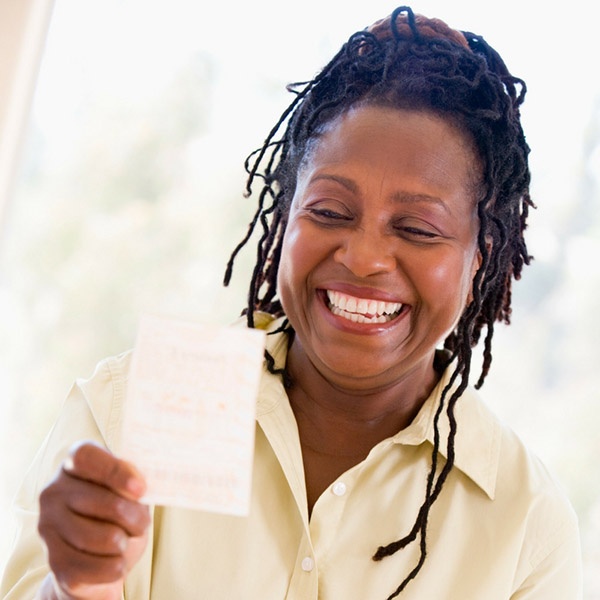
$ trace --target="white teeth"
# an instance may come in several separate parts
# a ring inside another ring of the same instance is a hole
[[[397,303],[358,298],[335,291],[327,290],[327,295],[332,313],[350,320],[357,323],[384,323],[393,319],[402,308],[402,303]]]

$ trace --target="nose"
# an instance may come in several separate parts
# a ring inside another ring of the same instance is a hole
[[[343,265],[355,275],[362,278],[378,274],[388,273],[396,268],[396,260],[394,256],[391,242],[383,235],[363,230],[352,231],[334,253],[334,260]]]

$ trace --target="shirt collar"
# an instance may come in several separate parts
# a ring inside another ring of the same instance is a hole
[[[457,425],[457,429],[454,446],[455,453],[454,466],[465,474],[493,500],[495,495],[501,440],[502,427],[497,419],[487,407],[473,388],[468,387],[456,403],[454,411]],[[417,445],[427,442],[433,446],[435,433],[435,414],[439,406],[443,390],[449,383],[453,370],[452,364],[447,369],[412,423],[393,437],[393,442],[398,444]],[[450,427],[446,409],[442,409],[438,424],[440,436],[439,453],[447,459],[447,443]],[[445,399],[445,407],[452,392],[448,392]],[[455,389],[456,382],[451,389]]]
[[[485,405],[475,390],[469,387],[458,400],[454,409],[457,425],[457,431],[455,439],[455,459],[454,466],[466,475],[493,500],[495,495],[502,429],[497,419]],[[439,406],[443,390],[449,383],[453,370],[452,364],[447,369],[412,423],[392,437],[392,443],[407,445],[434,444],[435,428],[434,424],[436,411]],[[274,359],[276,368],[283,368],[287,354],[288,340],[286,334],[273,334],[282,323],[282,319],[274,320],[272,316],[261,313],[255,313],[255,326],[268,332],[266,348]],[[447,459],[447,441],[450,427],[446,411],[442,410],[439,420],[440,446],[439,453]],[[261,394],[258,407],[258,415],[271,411],[278,402],[279,393]],[[281,387],[280,379],[263,378],[262,386],[273,386]],[[451,393],[445,399],[445,407]]]

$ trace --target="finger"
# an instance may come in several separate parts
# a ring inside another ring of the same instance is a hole
[[[138,499],[144,494],[146,487],[144,479],[140,473],[132,464],[118,458],[105,449],[93,443],[85,442],[76,444],[63,464],[63,470],[70,475],[93,482],[106,487],[127,498]]]
[[[115,556],[123,553],[126,547],[128,535],[124,528],[116,524],[96,518],[93,510],[90,515],[82,515],[75,512],[69,505],[70,499],[80,496],[88,498],[92,496],[98,497],[98,491],[107,493],[105,489],[92,483],[75,480],[69,483],[68,476],[63,474],[61,478],[44,489],[40,495],[40,514],[38,524],[38,530],[41,536],[46,542],[52,553],[51,541],[59,539],[62,543],[57,547],[58,552],[65,545],[90,555],[97,554],[101,556]],[[98,502],[94,503],[99,506]]]
[[[82,482],[78,480],[74,480],[67,493],[65,500],[68,508],[76,515],[114,524],[122,528],[127,535],[133,537],[143,535],[150,522],[149,510],[147,506],[119,495],[104,487],[88,482]],[[67,473],[65,477],[71,477]]]
[[[80,551],[67,543],[54,531],[45,539],[49,549],[48,557],[50,566],[62,589],[73,590],[82,585],[96,585],[116,582],[124,578],[126,574],[126,562],[124,554],[106,556],[90,554]]]
[[[65,508],[69,511],[78,515],[100,521],[107,521],[121,527],[130,536],[138,536],[144,533],[150,522],[150,512],[146,505],[118,494],[104,485],[80,478],[74,466],[68,472],[63,469],[59,470],[54,480],[41,491],[40,498],[40,511],[42,517],[47,516],[56,523],[67,524],[69,517],[68,511],[59,512]],[[56,516],[57,510],[61,515],[62,521]]]
[[[100,557],[114,557],[123,556],[127,548],[128,536],[123,529],[111,523],[91,519],[74,514],[70,518],[70,526],[57,532],[62,541],[71,548],[87,555],[92,555]]]

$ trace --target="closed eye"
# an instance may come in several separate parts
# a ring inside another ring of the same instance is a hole
[[[417,237],[432,238],[438,237],[437,233],[427,230],[417,228],[413,227],[403,227],[398,229],[400,231]]]
[[[395,224],[394,229],[397,235],[411,242],[420,243],[428,243],[437,241],[444,237],[444,235],[431,225],[423,226],[418,223],[414,224],[401,222]]]
[[[309,208],[308,212],[312,215],[323,220],[338,221],[347,221],[351,219],[351,217],[347,215],[340,213],[330,209],[324,208]]]

